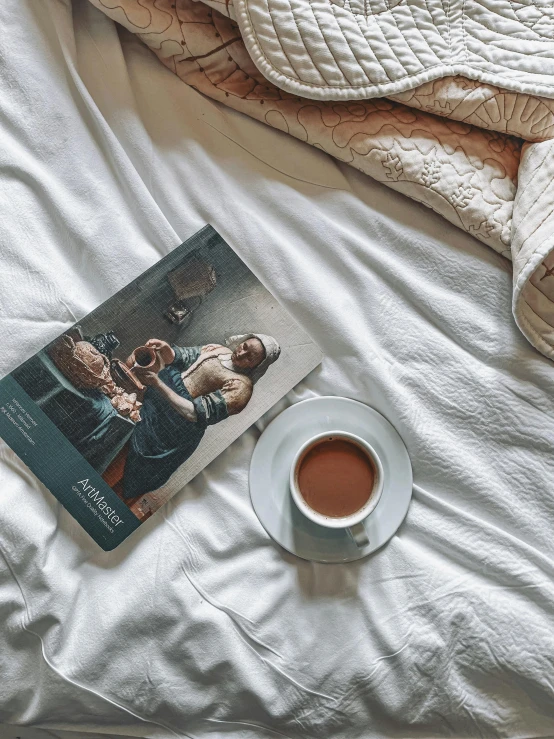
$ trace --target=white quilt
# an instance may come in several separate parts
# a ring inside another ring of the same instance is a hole
[[[199,95],[162,66],[135,37],[119,29],[85,0],[5,0],[0,7],[0,89],[0,315],[2,376],[208,221],[214,225],[324,350],[324,364],[115,552],[103,554],[7,448],[0,448],[0,725],[0,737],[79,739],[103,737],[190,737],[194,739],[382,739],[386,737],[546,737],[554,734],[554,584],[553,502],[554,372],[551,361],[534,351],[511,318],[512,269],[505,259],[429,210],[321,153]],[[407,443],[414,465],[414,499],[399,534],[373,558],[348,566],[311,565],[283,553],[270,541],[252,511],[248,497],[247,468],[257,438],[269,419],[290,403],[318,394],[343,394],[373,405],[393,422]]]
[[[432,81],[396,97],[410,107],[382,98],[356,102],[313,101],[284,92],[261,75],[250,58],[236,22],[233,0],[117,0],[108,5],[102,0],[90,0],[100,10],[138,36],[184,83],[213,99],[298,138],[424,204],[514,261],[513,313],[524,334],[542,352],[554,359],[554,240],[549,215],[554,209],[554,192],[550,146],[553,101],[502,89],[457,76]],[[530,146],[507,132],[537,143]]]
[[[236,18],[249,53],[263,75],[277,86],[290,93],[319,100],[356,100],[396,94],[444,76],[459,75],[509,90],[554,98],[554,4],[548,0],[235,0]]]

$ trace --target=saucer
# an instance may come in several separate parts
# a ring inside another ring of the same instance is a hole
[[[381,414],[365,404],[344,397],[324,396],[302,401],[288,408],[270,423],[262,434],[254,450],[250,468],[250,494],[254,510],[265,530],[278,544],[291,553],[307,560],[330,563],[344,563],[362,558],[383,546],[395,533],[406,515],[412,495],[412,469],[407,450],[398,432]],[[339,430],[350,432],[367,441],[378,453],[384,469],[384,486],[381,498],[377,506],[364,522],[369,540],[368,546],[359,549],[346,531],[339,529],[328,529],[310,521],[297,508],[290,493],[289,482],[290,468],[296,452],[305,441],[319,433]]]

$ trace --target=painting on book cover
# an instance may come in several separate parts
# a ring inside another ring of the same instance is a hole
[[[320,360],[319,350],[216,231],[207,226],[10,374],[140,521],[144,521],[308,373]]]

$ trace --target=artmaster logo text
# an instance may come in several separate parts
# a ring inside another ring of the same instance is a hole
[[[98,512],[101,512],[105,518],[99,516],[99,520],[113,533],[114,528],[107,523],[109,520],[115,527],[124,522],[122,518],[116,513],[114,508],[109,506],[104,497],[97,488],[89,484],[89,479],[86,478],[77,482],[72,488],[87,505],[94,515],[98,516]]]

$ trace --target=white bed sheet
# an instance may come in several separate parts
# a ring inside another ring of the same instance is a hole
[[[7,0],[0,8],[0,96],[1,374],[7,372],[206,223],[212,223],[325,351],[324,363],[115,552],[103,553],[4,445],[0,451],[0,717],[2,737],[163,736],[189,737],[371,739],[375,737],[542,737],[554,735],[553,443],[554,439],[554,366],[527,343],[512,321],[510,263],[429,211],[304,145],[201,97],[166,70],[136,38],[122,32],[84,0]],[[310,565],[281,551],[268,539],[249,504],[247,472],[255,441],[269,420],[290,403],[319,394],[343,394],[373,405],[393,422],[407,443],[414,464],[414,499],[398,535],[372,558],[347,566]]]

